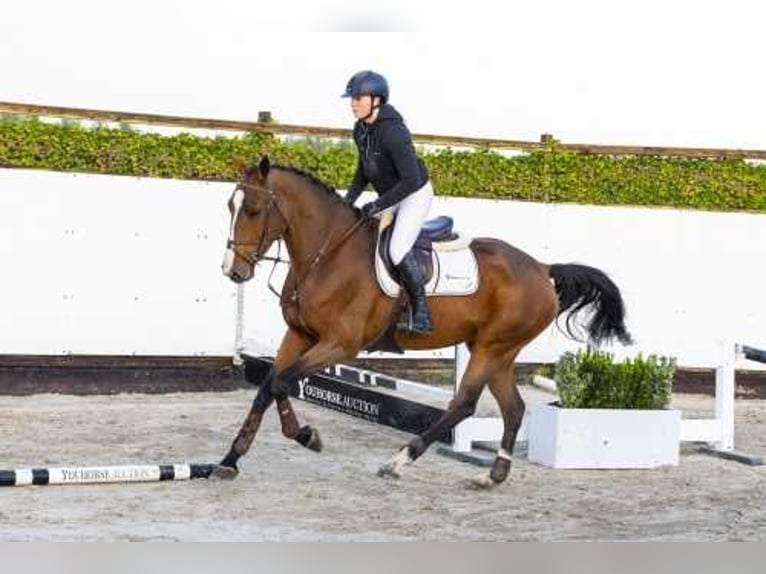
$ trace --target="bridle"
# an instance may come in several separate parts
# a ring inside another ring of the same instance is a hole
[[[261,235],[257,242],[243,242],[235,241],[231,239],[227,240],[227,248],[232,249],[236,255],[251,265],[255,265],[261,261],[273,261],[276,263],[289,263],[289,261],[281,259],[279,256],[275,257],[265,256],[262,252],[267,232],[269,228],[269,221],[272,212],[272,208],[276,208],[278,214],[284,222],[289,231],[289,223],[278,203],[277,203],[275,194],[271,189],[246,182],[241,181],[236,184],[235,190],[253,189],[257,191],[265,192],[268,197],[268,206],[265,211],[266,217]],[[252,247],[256,246],[255,255],[249,255],[240,250],[243,248]],[[278,252],[281,252],[281,238],[279,238],[280,247]]]
[[[253,267],[262,261],[272,261],[274,264],[268,278],[268,288],[281,300],[282,294],[275,289],[271,282],[277,263],[283,263],[291,266],[293,262],[281,258],[282,236],[277,238],[278,248],[276,257],[267,256],[262,253],[273,207],[286,225],[286,230],[283,235],[287,235],[290,231],[290,223],[276,199],[276,195],[272,189],[240,180],[234,190],[253,189],[267,194],[269,202],[265,212],[265,220],[260,238],[254,242],[238,242],[231,239],[227,240],[227,248],[231,249],[235,254]],[[337,242],[330,246],[331,236],[327,237],[321,247],[309,259],[309,264],[302,276],[298,278],[291,300],[298,301],[300,286],[319,262],[323,258],[336,250],[367,220],[359,218],[341,237]],[[242,252],[240,248],[256,246],[255,252],[252,256]]]
[[[240,258],[254,268],[260,261],[273,261],[273,265],[267,280],[267,287],[278,297],[282,296],[271,283],[278,263],[290,264],[289,260],[281,259],[282,237],[277,238],[277,257],[266,256],[263,249],[273,207],[284,222],[289,232],[289,222],[276,200],[276,196],[272,190],[266,187],[253,184],[243,181],[239,181],[234,190],[252,189],[266,193],[268,197],[268,206],[266,210],[266,217],[260,238],[254,242],[240,242],[228,239],[226,244],[227,248],[232,250],[236,256]],[[254,254],[250,255],[241,249],[256,246]]]

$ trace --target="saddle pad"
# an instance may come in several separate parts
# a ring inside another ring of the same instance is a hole
[[[477,291],[479,284],[478,264],[474,252],[469,248],[470,238],[459,235],[457,239],[442,244],[438,243],[433,244],[434,249],[431,255],[434,270],[432,278],[425,287],[426,296],[461,296],[473,294]],[[379,254],[379,249],[375,249],[375,266],[378,283],[385,294],[393,298],[397,297],[401,289],[400,285],[392,278]],[[390,222],[385,220],[380,225],[378,237]]]

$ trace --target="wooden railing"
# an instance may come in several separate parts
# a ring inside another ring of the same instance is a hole
[[[348,129],[274,123],[269,112],[259,112],[259,121],[253,122],[180,116],[40,105],[8,102],[0,102],[0,113],[80,119],[96,121],[179,127],[186,128],[268,133],[282,135],[299,135],[320,137],[351,138],[352,132]],[[766,150],[668,147],[646,146],[608,145],[558,142],[551,134],[543,134],[538,142],[528,141],[428,134],[412,134],[415,143],[459,147],[483,147],[497,149],[528,151],[540,151],[552,149],[602,155],[651,155],[705,158],[766,159]]]

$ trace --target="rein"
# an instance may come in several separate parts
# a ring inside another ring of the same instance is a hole
[[[250,264],[254,266],[263,261],[273,261],[274,263],[268,279],[268,287],[280,300],[282,296],[270,283],[278,263],[283,263],[292,268],[292,262],[281,258],[282,237],[277,238],[278,248],[276,257],[266,256],[261,253],[267,230],[272,207],[276,208],[277,212],[284,222],[287,228],[286,235],[290,230],[290,223],[277,201],[273,190],[266,187],[240,181],[235,189],[251,189],[267,193],[269,198],[269,205],[266,211],[266,218],[261,236],[257,242],[236,242],[231,240],[227,240],[227,247],[233,250],[235,254]],[[352,236],[365,221],[364,217],[360,218],[343,234],[337,242],[330,246],[331,236],[327,238],[317,252],[309,258],[309,264],[302,276],[296,281],[296,286],[290,299],[297,302],[299,298],[299,291],[301,285],[322,259],[330,255]],[[250,256],[241,252],[238,248],[256,246],[256,255]]]

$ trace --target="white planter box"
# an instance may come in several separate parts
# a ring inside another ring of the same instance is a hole
[[[681,415],[680,410],[566,409],[550,404],[539,404],[532,407],[530,415],[528,441],[528,457],[529,461],[556,468],[585,469],[641,469],[678,464],[680,439]]]

